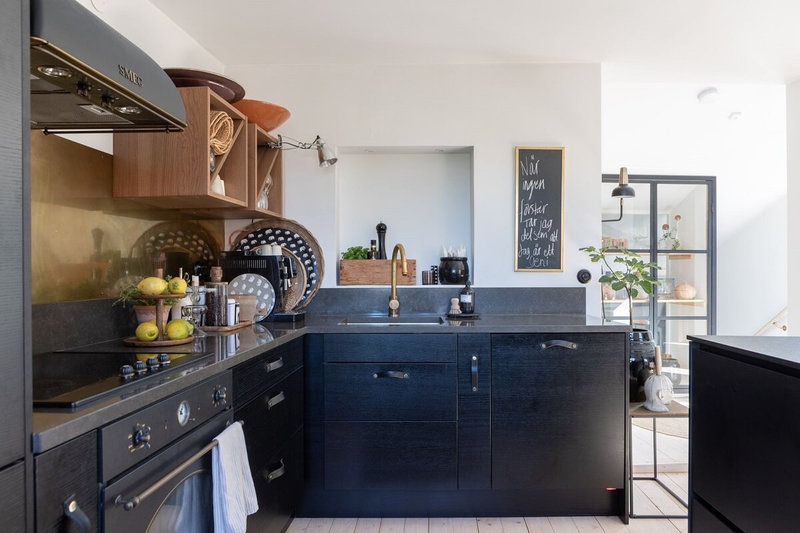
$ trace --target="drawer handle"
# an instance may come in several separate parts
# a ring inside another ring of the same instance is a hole
[[[409,378],[409,374],[407,372],[391,370],[384,371],[378,372],[373,374],[373,378],[377,379],[382,378],[407,379]]]
[[[280,461],[280,466],[276,469],[271,471],[265,472],[264,476],[267,479],[268,483],[273,481],[279,478],[285,474],[285,466],[284,461],[282,458]]]
[[[477,355],[473,355],[471,358],[471,375],[472,391],[478,391],[478,364],[479,360]]]
[[[266,402],[268,410],[271,409],[286,399],[284,392],[283,390],[273,397],[269,398],[267,402]]]
[[[550,340],[540,344],[540,349],[547,349],[555,347],[560,347],[568,349],[575,350],[579,347],[577,344],[569,341],[561,340]]]
[[[80,507],[76,499],[75,494],[71,494],[62,504],[63,510],[65,516],[74,523],[78,530],[83,533],[88,533],[91,529],[91,523],[88,517]]]
[[[281,356],[277,360],[270,362],[265,365],[265,368],[268,373],[279,369],[283,367],[284,366],[284,362]]]

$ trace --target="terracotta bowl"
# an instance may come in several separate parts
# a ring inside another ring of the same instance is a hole
[[[268,132],[276,128],[285,122],[290,116],[290,112],[285,108],[268,102],[246,99],[231,104],[248,117],[248,121],[256,124],[263,129]]]

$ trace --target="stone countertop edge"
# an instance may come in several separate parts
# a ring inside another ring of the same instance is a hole
[[[686,338],[701,345],[723,349],[736,354],[757,363],[761,362],[778,367],[800,372],[800,337],[776,336],[772,337],[762,336],[726,336],[704,335],[690,335]]]
[[[241,347],[235,355],[222,357],[217,353],[215,362],[195,371],[143,392],[123,399],[113,396],[74,411],[37,409],[33,411],[32,451],[36,454],[44,452],[90,431],[97,429],[148,405],[178,393],[187,388],[243,363],[268,351],[308,334],[339,333],[372,333],[376,334],[399,333],[485,333],[628,333],[631,329],[629,325],[617,322],[609,323],[599,318],[582,315],[534,315],[526,316],[486,315],[476,320],[461,319],[460,324],[384,326],[366,325],[340,325],[349,316],[343,315],[315,315],[294,326],[277,323],[260,323],[269,329],[274,339],[261,344],[252,339],[255,335],[251,327],[232,332],[241,334]],[[228,335],[209,335],[210,338]]]

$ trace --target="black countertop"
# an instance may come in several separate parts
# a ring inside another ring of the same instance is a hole
[[[778,336],[774,337],[762,336],[688,336],[688,340],[713,348],[722,348],[754,363],[765,363],[774,367],[779,367],[796,371],[800,371],[800,337],[794,337]]]
[[[184,374],[143,392],[125,397],[113,395],[75,411],[35,409],[33,413],[33,453],[40,453],[131,413],[154,402],[177,393],[194,384],[214,376],[263,353],[309,333],[599,333],[628,333],[631,327],[625,323],[604,321],[600,318],[583,315],[534,314],[518,315],[485,314],[476,319],[452,318],[438,323],[438,315],[413,314],[401,316],[402,325],[383,316],[369,315],[314,315],[295,325],[283,323],[263,323],[243,328],[225,335],[208,335],[203,349],[215,352],[215,357]],[[233,350],[231,339],[236,334],[239,346]],[[346,321],[351,325],[342,325]]]

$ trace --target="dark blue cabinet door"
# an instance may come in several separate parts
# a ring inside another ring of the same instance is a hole
[[[625,425],[627,399],[625,395],[626,342],[624,334],[507,334],[492,335],[492,489],[506,489],[597,490],[602,497],[605,490],[624,489]]]

